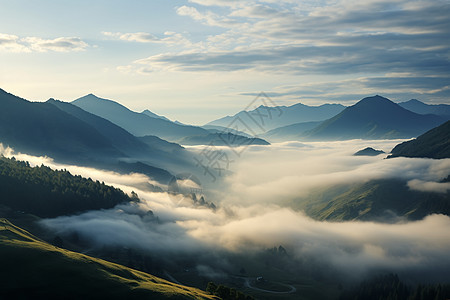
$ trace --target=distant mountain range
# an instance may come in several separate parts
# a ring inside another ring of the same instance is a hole
[[[166,182],[172,177],[169,172],[161,168],[155,167],[145,162],[150,160],[161,166],[163,162],[170,160],[172,164],[179,157],[169,157],[166,153],[139,140],[123,129],[112,123],[97,116],[88,113],[72,105],[54,100],[43,103],[39,102],[31,102],[0,90],[0,142],[11,147],[20,152],[41,156],[49,156],[60,162],[89,166],[126,173],[133,172],[138,159],[145,159],[138,164],[141,172],[156,180]],[[168,142],[159,142],[163,144]]]
[[[314,121],[310,122],[303,122],[289,125],[270,130],[260,136],[270,141],[276,142],[280,142],[290,140],[301,140],[303,133],[313,129],[320,125],[324,121]]]
[[[310,106],[299,103],[291,106],[281,106],[271,107],[262,105],[254,110],[246,111],[242,111],[232,116],[227,116],[211,122],[206,125],[211,125],[227,127],[235,120],[238,119],[257,133],[261,133],[261,126],[266,131],[293,124],[304,122],[322,121],[330,118],[341,112],[346,107],[340,104],[326,104],[318,106]]]
[[[426,104],[420,101],[415,99],[411,99],[411,100],[404,102],[398,103],[400,106],[413,112],[420,114],[431,114],[443,116],[447,118],[448,119],[450,119],[450,105],[442,104],[434,105]]]
[[[415,137],[441,124],[446,121],[445,117],[433,115],[423,115],[412,112],[391,101],[388,99],[377,95],[377,96],[364,98],[354,105],[346,108],[340,113],[332,118],[325,121],[313,129],[301,134],[302,138],[308,140],[336,140],[359,139],[385,139],[408,138]]]
[[[200,127],[180,125],[160,117],[149,116],[149,112],[139,113],[130,110],[124,106],[114,101],[100,98],[92,94],[90,94],[70,102],[86,111],[106,119],[119,126],[136,136],[154,135],[166,140],[172,141],[176,141],[188,136],[203,135],[209,134],[208,131]]]
[[[429,105],[416,100],[412,100],[397,104],[386,98],[378,96],[364,98],[354,105],[347,107],[336,104],[327,104],[319,106],[309,106],[299,103],[288,107],[284,106],[271,107],[261,106],[251,111],[242,111],[232,116],[228,116],[208,123],[209,129],[213,126],[227,126],[238,120],[254,130],[258,136],[273,142],[279,142],[291,140],[336,140],[359,139],[384,139],[407,138],[415,137],[441,124],[450,118],[450,105]],[[261,122],[262,126],[254,125],[255,120]],[[265,132],[260,131],[264,126]]]
[[[410,157],[433,158],[435,159],[450,158],[450,121],[448,121],[438,127],[432,129],[413,140],[402,143],[394,147],[389,158],[402,156],[405,157]]]
[[[61,110],[50,103],[31,102],[8,93],[0,89],[0,142],[13,146],[16,150],[37,155],[47,155],[56,158],[61,158],[67,160],[71,160],[88,159],[98,157],[120,158],[126,155],[113,145],[111,141],[94,128],[85,122]]]

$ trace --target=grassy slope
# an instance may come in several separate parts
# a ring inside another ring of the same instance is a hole
[[[147,297],[151,299],[218,299],[200,290],[172,283],[154,276],[103,260],[94,258],[78,253],[55,247],[38,239],[19,227],[15,226],[5,219],[0,219],[0,261],[1,269],[0,298],[25,298],[68,299],[97,299],[101,298],[118,299],[141,299]]]
[[[382,220],[394,216],[402,216],[414,220],[420,219],[429,214],[436,213],[440,213],[450,215],[450,193],[437,193],[413,191],[408,188],[405,181],[394,179],[386,179],[382,180],[374,180],[364,183],[349,185],[336,186],[316,191],[312,193],[308,199],[297,199],[291,204],[294,208],[303,210],[312,217],[321,220],[334,220],[338,221],[347,220]]]

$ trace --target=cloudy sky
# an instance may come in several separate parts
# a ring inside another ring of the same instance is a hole
[[[155,112],[187,123],[202,124],[227,114],[232,114],[246,107],[257,92],[266,91],[279,105],[288,105],[300,102],[313,105],[328,102],[351,104],[365,96],[380,94],[399,102],[415,98],[430,103],[450,103],[449,95],[450,69],[450,0],[413,1],[407,0],[373,0],[363,1],[341,0],[320,1],[270,0],[261,1],[251,0],[126,1],[118,0],[77,1],[23,0],[12,1],[0,0],[0,87],[19,96],[32,100],[44,101],[51,97],[68,101],[89,93],[115,100],[138,112],[147,108]]]

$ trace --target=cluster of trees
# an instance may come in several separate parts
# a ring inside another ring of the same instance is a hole
[[[87,179],[80,176],[75,176],[66,170],[53,170],[43,165],[36,167],[31,167],[28,162],[18,161],[14,158],[9,159],[2,156],[0,158],[0,204],[4,205],[12,209],[29,213],[42,217],[54,217],[62,215],[78,213],[89,210],[104,209],[111,208],[120,203],[132,200],[123,191],[91,179]]]
[[[450,285],[420,285],[414,288],[409,287],[402,282],[396,274],[389,274],[388,275],[380,276],[364,282],[352,290],[343,292],[341,295],[340,299],[344,300],[414,300],[444,300],[450,298]]]
[[[219,297],[224,300],[254,300],[253,296],[246,295],[243,293],[233,288],[228,287],[223,285],[217,285],[213,282],[209,282],[207,286],[206,291],[211,294]]]

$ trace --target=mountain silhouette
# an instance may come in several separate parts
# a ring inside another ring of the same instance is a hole
[[[342,112],[330,119],[325,121],[315,128],[304,134],[304,139],[315,140],[335,140],[358,139],[384,139],[407,138],[415,137],[445,122],[445,118],[434,115],[423,115],[415,113],[405,109],[386,98],[378,96],[364,98],[354,105],[346,108]]]
[[[443,116],[447,118],[448,119],[450,119],[450,105],[442,104],[434,105],[426,104],[416,99],[411,99],[411,100],[404,102],[398,103],[400,106],[413,112],[420,114],[433,114]]]
[[[62,159],[73,162],[86,159],[100,157],[105,157],[116,158],[123,157],[125,154],[113,146],[111,142],[90,125],[63,111],[50,103],[31,102],[13,95],[0,89],[0,142],[10,146],[19,151],[37,155],[47,155],[57,159]]]
[[[437,159],[446,158],[450,158],[450,121],[447,122],[437,127],[432,129],[413,140],[401,143],[394,147],[389,157],[397,157],[401,156],[406,157],[412,157],[433,158]]]
[[[252,128],[255,127],[255,131],[261,131],[263,128],[265,132],[273,129],[293,124],[305,122],[322,121],[330,118],[341,112],[346,107],[339,104],[326,104],[318,106],[310,106],[300,103],[298,103],[291,106],[277,106],[271,107],[262,105],[255,109],[248,111],[242,111],[232,116],[227,116],[211,122],[206,125],[211,125],[227,127],[235,120],[238,119]],[[255,120],[262,124],[259,124],[262,128],[259,128],[258,124],[255,124]],[[265,116],[262,119],[261,116]]]
[[[169,141],[176,141],[188,136],[197,135],[206,135],[210,133],[206,130],[195,126],[188,126],[180,125],[170,121],[159,118],[152,117],[144,113],[133,112],[124,106],[114,101],[100,98],[92,94],[90,94],[70,102],[84,110],[108,120],[123,128],[134,135],[139,137],[149,135],[153,135]]]
[[[133,144],[141,150],[149,149],[147,145],[124,132],[116,126],[99,119],[95,116],[74,109],[55,101],[41,102],[31,102],[6,92],[0,88],[0,142],[21,152],[38,156],[49,156],[60,162],[93,167],[125,173],[136,172],[136,167],[150,177],[159,181],[167,181],[172,175],[166,170],[153,166],[146,161],[137,163],[136,159],[125,152],[126,148]],[[116,133],[118,139],[132,143],[124,147],[119,147],[119,142],[113,140]],[[68,111],[72,110],[70,114],[56,106],[58,105]]]

